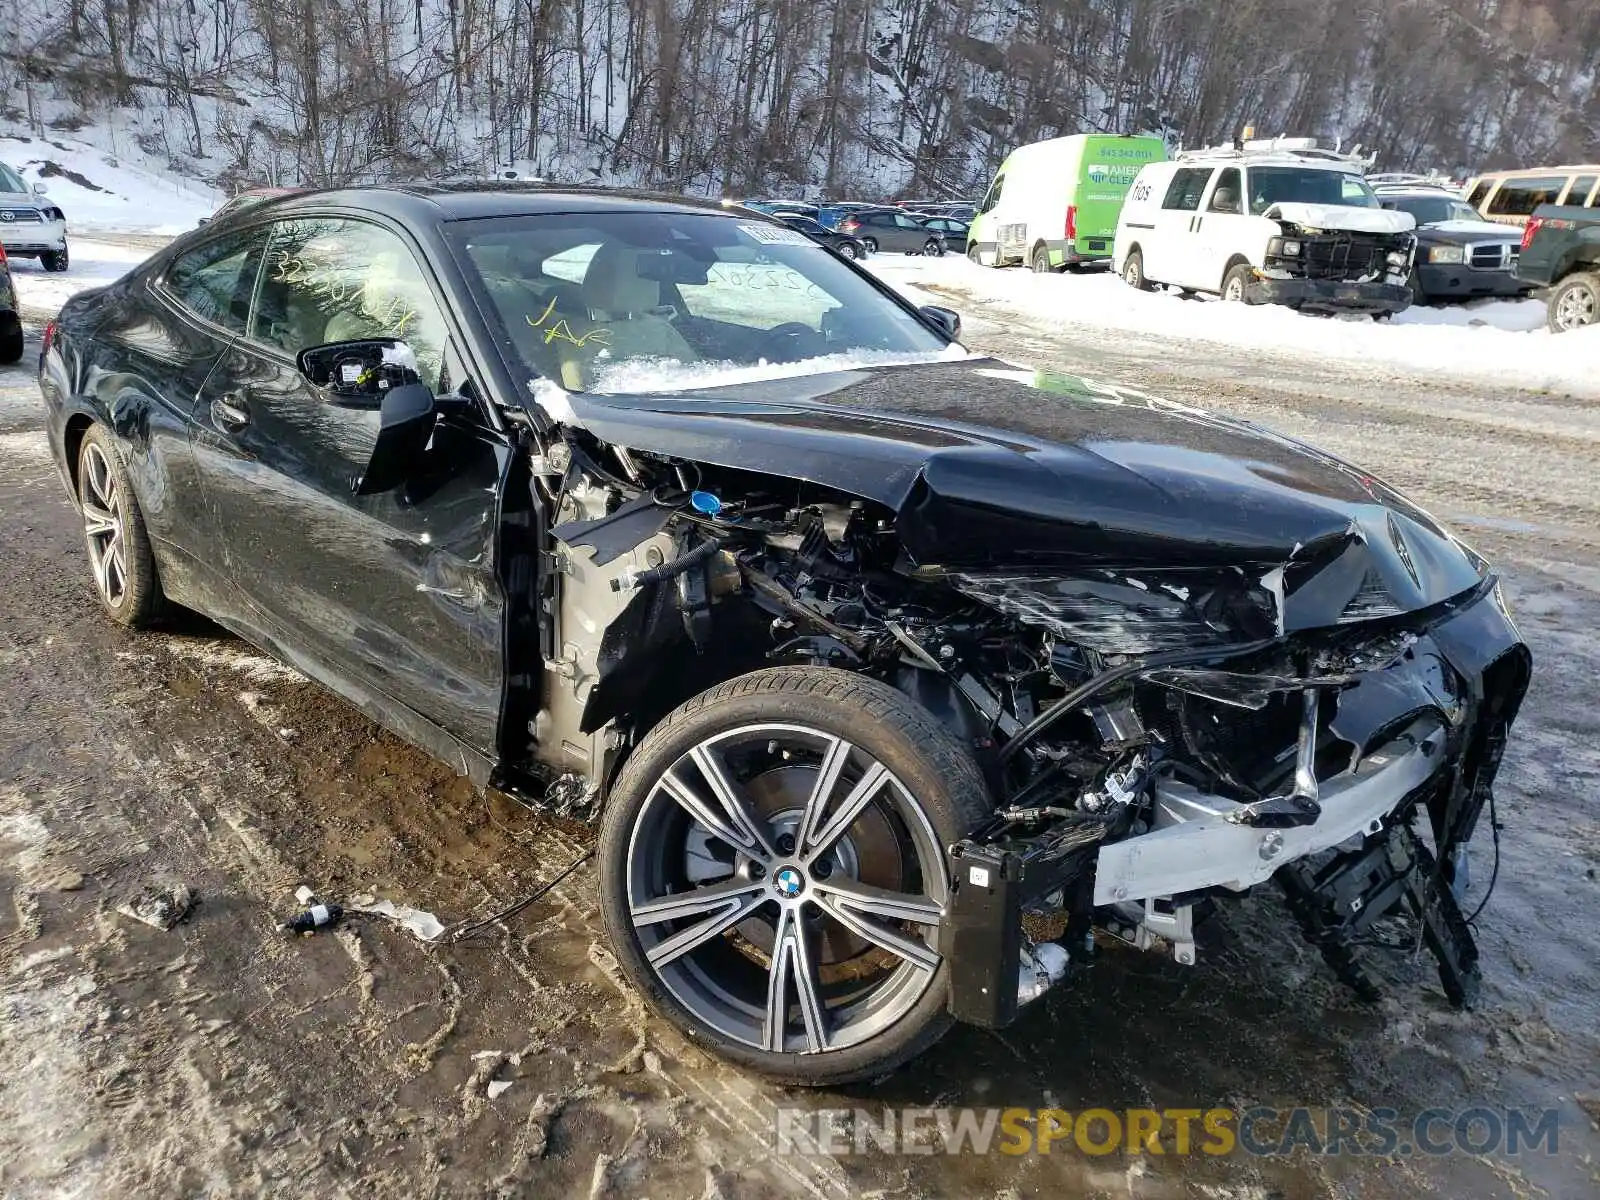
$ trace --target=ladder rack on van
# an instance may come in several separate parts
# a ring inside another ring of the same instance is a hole
[[[1278,139],[1246,141],[1243,146],[1227,145],[1178,151],[1175,161],[1209,162],[1277,159],[1290,161],[1294,160],[1346,165],[1362,172],[1373,164],[1370,160],[1354,153],[1349,154],[1317,147],[1313,138],[1282,138]]]

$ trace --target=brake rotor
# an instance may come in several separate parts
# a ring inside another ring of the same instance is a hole
[[[889,891],[905,890],[904,865],[899,839],[886,814],[874,803],[867,806],[824,858],[817,860],[836,876],[840,875]],[[775,841],[796,836],[817,775],[817,767],[792,763],[767,770],[742,783],[756,814],[767,821]],[[686,873],[695,883],[724,877],[743,863],[727,845],[694,824],[686,848]],[[820,910],[812,908],[807,911],[819,933],[820,967],[835,967],[870,952],[876,957],[879,949],[831,919],[823,919]],[[741,939],[763,958],[770,955],[774,937],[772,924],[757,915],[734,927]]]

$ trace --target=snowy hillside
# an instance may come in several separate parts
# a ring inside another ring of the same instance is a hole
[[[52,136],[48,139],[0,135],[0,160],[20,172],[30,182],[41,181],[47,186],[49,200],[65,212],[70,233],[108,231],[178,234],[194,227],[198,219],[212,212],[225,198],[215,190],[193,180],[184,179],[141,160],[147,157],[135,150],[132,162],[82,141]]]

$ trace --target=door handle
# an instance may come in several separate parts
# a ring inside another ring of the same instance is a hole
[[[235,430],[250,424],[250,416],[248,408],[237,394],[227,393],[213,401],[210,409],[213,422],[221,429]]]

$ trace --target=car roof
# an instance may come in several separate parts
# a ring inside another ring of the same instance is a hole
[[[746,219],[766,219],[764,214],[752,209],[726,209],[719,201],[643,191],[524,182],[494,181],[457,183],[419,183],[302,191],[264,202],[273,212],[288,215],[300,210],[330,206],[358,208],[404,220],[459,220],[554,213],[615,212],[672,212],[727,215]]]
[[[1442,186],[1418,185],[1379,185],[1373,188],[1376,195],[1388,197],[1423,198],[1443,198],[1465,202],[1459,192]]]

